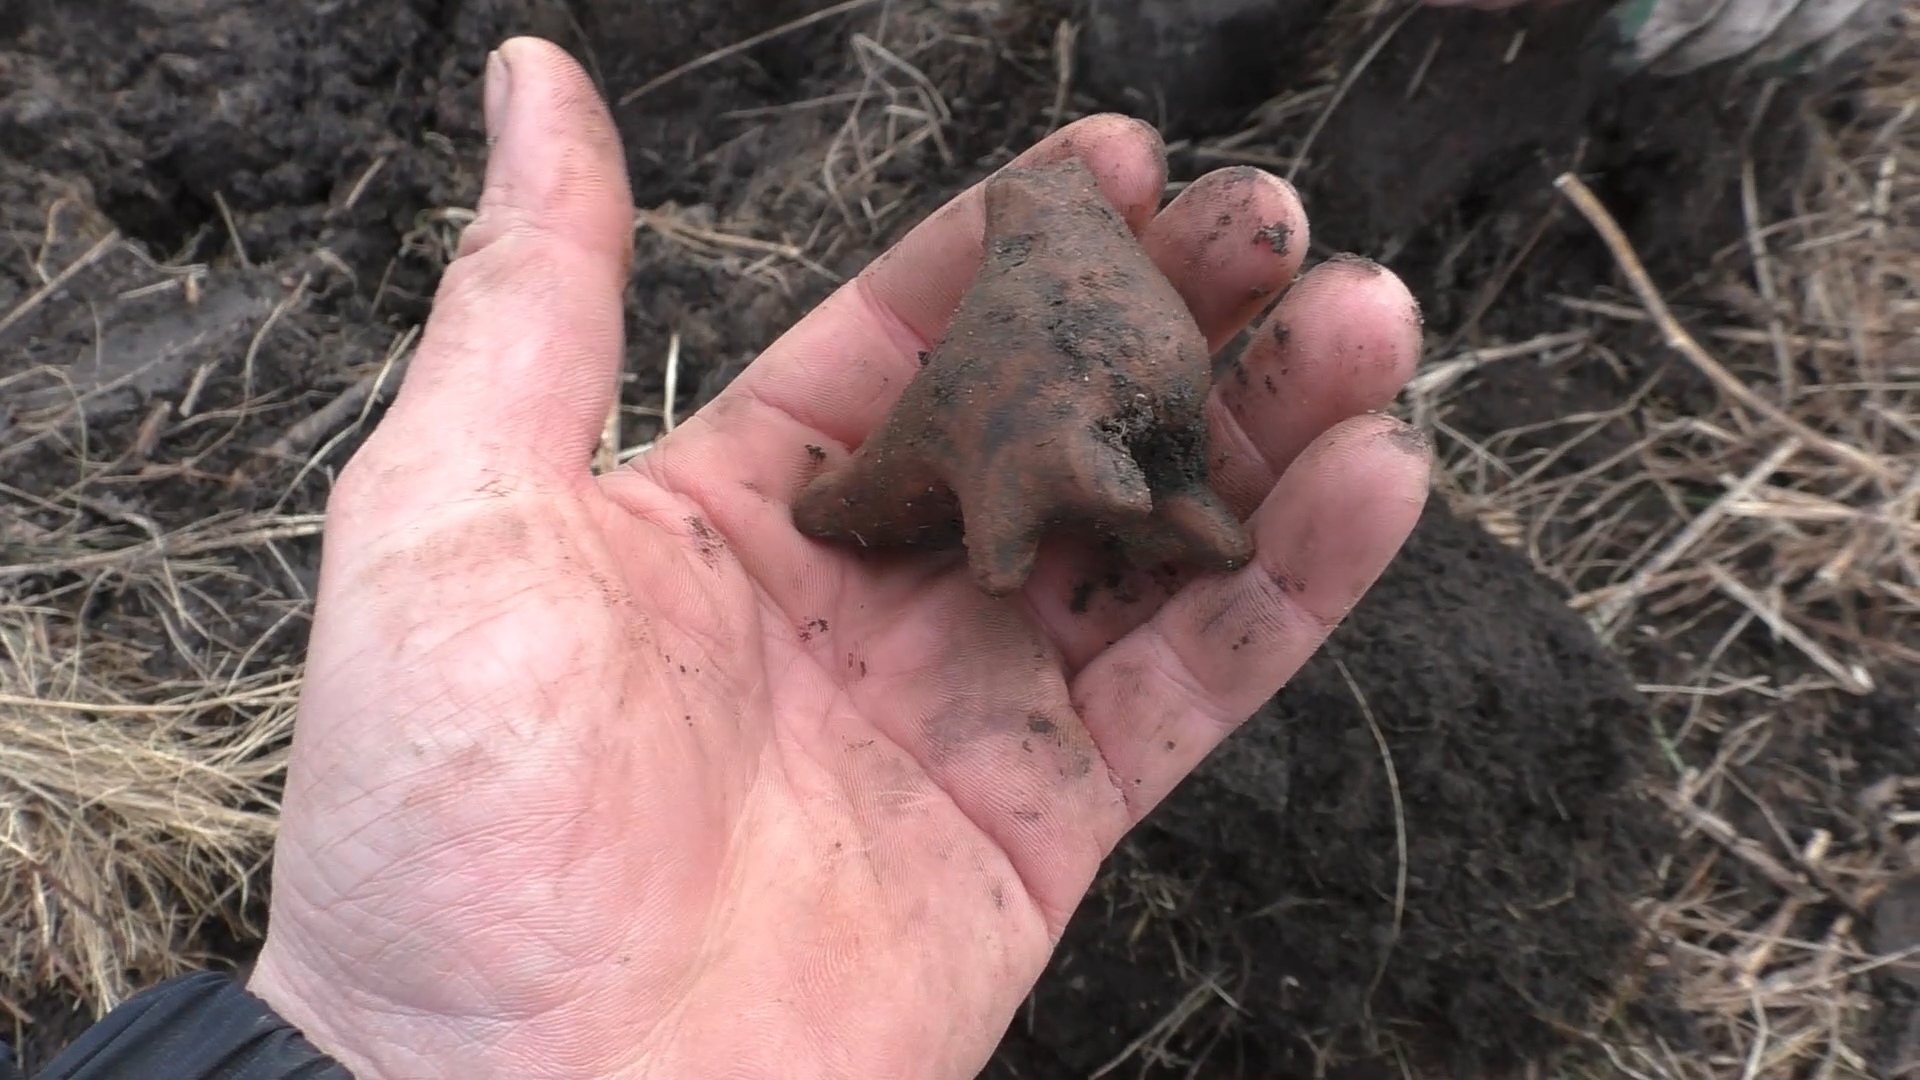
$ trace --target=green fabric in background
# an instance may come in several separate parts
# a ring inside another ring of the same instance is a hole
[[[1614,61],[1625,70],[1676,76],[1728,61],[1767,74],[1783,74],[1825,67],[1856,46],[1889,31],[1901,17],[1901,0],[1622,0],[1608,16],[1618,44]]]

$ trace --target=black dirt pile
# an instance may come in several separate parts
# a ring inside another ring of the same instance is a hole
[[[1124,1076],[1154,1062],[1150,1075],[1312,1076],[1316,1067],[1405,1060],[1423,1075],[1503,1075],[1619,1003],[1643,945],[1629,905],[1649,891],[1670,835],[1636,785],[1644,776],[1644,705],[1622,671],[1521,556],[1440,508],[1430,508],[1406,550],[1323,652],[1127,841],[1072,926],[1026,1021],[1015,1025],[999,1077],[1086,1077],[1129,1050]]]

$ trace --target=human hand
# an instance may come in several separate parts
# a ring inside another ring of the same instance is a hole
[[[1414,367],[1420,339],[1412,299],[1394,276],[1363,260],[1331,260],[1299,280],[1209,404],[1214,482],[1256,539],[1253,565],[1164,589],[1148,578],[1073,610],[1081,563],[1070,544],[1050,544],[1022,593],[996,601],[977,590],[960,555],[872,560],[798,535],[788,505],[806,481],[876,427],[955,305],[982,253],[979,189],[950,203],[799,323],[713,402],[630,466],[597,478],[588,466],[616,386],[633,215],[618,138],[587,77],[553,45],[519,38],[490,67],[487,115],[494,140],[485,191],[394,406],[340,478],[329,512],[319,597],[276,857],[270,931],[250,988],[363,1080],[512,1077],[972,1077],[985,1063],[1107,853],[1198,761],[1296,671],[1384,567],[1412,528],[1427,492],[1428,451],[1415,432],[1380,414]],[[1157,213],[1166,163],[1150,128],[1100,116],[1065,128],[1022,159],[1084,158],[1220,348],[1297,274],[1308,226],[1290,188],[1250,168],[1207,175]]]

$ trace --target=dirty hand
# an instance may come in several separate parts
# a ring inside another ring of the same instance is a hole
[[[985,1063],[1109,849],[1298,667],[1386,565],[1415,523],[1427,490],[1427,449],[1411,431],[1379,414],[1414,366],[1419,336],[1412,300],[1394,276],[1363,260],[1329,260],[1298,281],[1216,392],[1209,411],[1215,484],[1255,537],[1255,563],[1166,593],[1147,580],[1088,596],[1072,551],[1050,547],[1022,593],[996,602],[977,590],[960,554],[875,561],[798,535],[788,506],[805,481],[872,431],[943,327],[982,252],[982,207],[977,188],[940,211],[773,345],[721,396],[632,466],[595,478],[589,464],[615,391],[633,217],[618,137],[588,78],[554,46],[522,38],[503,47],[487,82],[492,151],[485,192],[394,407],[339,480],[327,527],[321,587],[276,859],[270,934],[251,987],[362,1080],[512,1077],[971,1077]],[[1297,274],[1308,231],[1295,195],[1278,180],[1246,168],[1205,176],[1156,214],[1166,167],[1152,131],[1120,117],[1079,122],[1026,153],[1025,161],[1084,158],[1220,348]]]

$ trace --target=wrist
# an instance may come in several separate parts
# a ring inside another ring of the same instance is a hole
[[[33,1079],[40,1080],[357,1080],[354,1075],[307,1040],[304,1034],[260,997],[225,975],[203,972],[168,980],[133,997],[96,1023]]]

